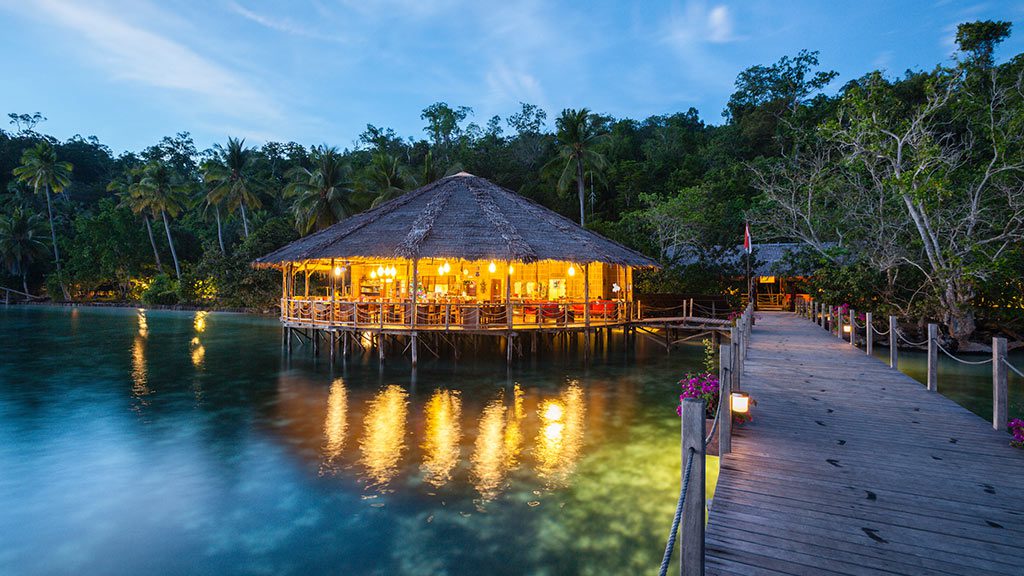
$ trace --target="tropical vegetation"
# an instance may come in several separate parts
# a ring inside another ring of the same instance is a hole
[[[757,241],[792,241],[805,247],[786,266],[811,272],[806,288],[820,299],[942,322],[951,337],[963,341],[996,327],[1020,341],[1024,329],[1024,55],[997,58],[998,46],[1012,32],[1007,22],[971,22],[958,27],[956,57],[929,70],[910,70],[897,76],[877,69],[838,86],[836,73],[820,66],[818,52],[806,51],[740,72],[720,124],[705,123],[695,109],[638,119],[612,117],[583,107],[563,110],[549,126],[547,111],[525,102],[511,115],[476,121],[471,108],[438,102],[422,110],[423,137],[409,138],[370,123],[350,147],[274,142],[253,146],[234,136],[203,150],[184,131],[141,150],[116,154],[94,137],[75,136],[63,141],[42,132],[43,114],[10,114],[11,127],[0,133],[0,284],[57,299],[116,299],[231,307],[272,308],[281,279],[248,266],[253,258],[461,169],[516,191],[596,231],[659,259],[665,269],[636,277],[638,291],[722,294],[742,285],[742,273],[716,257],[742,240],[743,223],[749,220]]]

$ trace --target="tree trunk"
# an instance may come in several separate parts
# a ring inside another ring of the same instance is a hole
[[[223,256],[225,254],[225,250],[222,232],[222,225],[220,216],[219,211],[219,205],[215,205],[215,212],[217,227],[219,246]]]
[[[585,227],[584,211],[585,203],[585,188],[583,164],[582,156],[577,159],[577,179],[580,215],[580,226]]]
[[[159,272],[163,274],[163,269],[162,264],[152,230],[150,220],[147,214],[143,213],[144,220],[151,245],[154,255],[156,264]]]
[[[249,228],[247,218],[247,214],[246,212],[244,199],[240,199],[240,211],[242,215],[244,234],[247,239],[249,236]]]
[[[169,227],[169,222],[165,211],[161,211],[167,237],[176,273],[177,278],[180,282],[181,276],[179,262],[177,257],[175,248]]]
[[[70,295],[65,285],[62,271],[59,251],[53,218],[51,197],[49,185],[45,185],[45,194],[47,203],[48,215],[54,254],[56,267],[61,289],[65,300],[71,300]]]

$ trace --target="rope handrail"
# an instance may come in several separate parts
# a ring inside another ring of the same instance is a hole
[[[885,336],[890,334],[890,330],[886,329],[884,332],[879,330],[873,326],[871,328],[874,332],[876,334],[881,336]]]
[[[713,439],[720,417],[722,410],[722,404],[723,400],[719,397],[719,403],[715,415],[713,422],[712,427],[708,434],[704,439],[704,443],[705,449],[709,444],[712,439]]]
[[[1003,364],[1019,376],[1024,378],[1024,372],[1017,368],[1013,365],[1005,358],[1001,358]]]
[[[898,330],[896,332],[897,337],[902,340],[907,344],[911,346],[918,347],[925,346],[928,344],[928,340],[923,341],[919,343],[916,343],[909,340]]]
[[[677,505],[673,520],[670,534],[668,538],[662,562],[659,571],[659,576],[666,576],[670,564],[681,519],[695,453],[695,449],[691,447],[688,452],[684,475]]]
[[[983,365],[993,362],[992,357],[982,361],[972,361],[964,360],[955,356],[951,353],[944,347],[940,343],[936,342],[936,346],[944,353],[949,357],[954,360],[960,363],[968,365]]]

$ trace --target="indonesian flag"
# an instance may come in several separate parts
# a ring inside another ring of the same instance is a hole
[[[744,249],[749,255],[752,251],[752,243],[750,231],[749,227],[749,223],[745,223],[744,242]]]

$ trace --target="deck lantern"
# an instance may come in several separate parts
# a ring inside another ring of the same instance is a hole
[[[749,397],[746,393],[738,392],[731,393],[730,399],[731,409],[734,414],[747,414],[749,411]]]
[[[846,335],[847,334],[851,333],[851,327],[849,324],[845,324],[843,327],[843,331]]]

